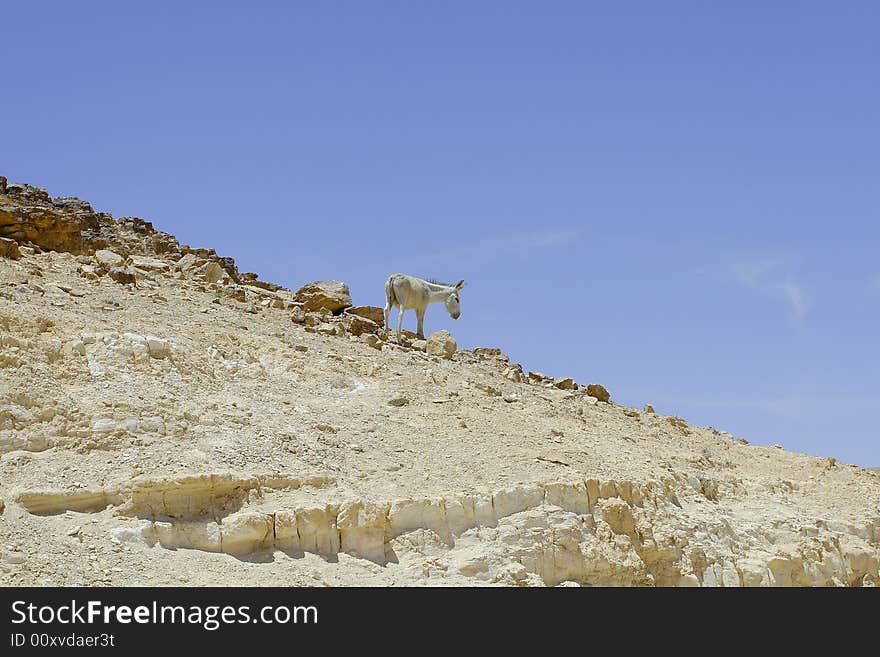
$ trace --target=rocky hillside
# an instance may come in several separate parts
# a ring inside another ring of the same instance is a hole
[[[695,586],[876,585],[880,580],[880,475],[851,465],[762,446],[674,417],[616,404],[601,386],[524,371],[498,349],[459,350],[449,334],[435,334],[426,341],[385,336],[379,309],[356,306],[343,282],[316,282],[294,291],[260,280],[209,249],[190,248],[138,218],[114,219],[77,199],[49,197],[45,190],[0,179],[0,582],[4,585],[347,585],[658,585]]]

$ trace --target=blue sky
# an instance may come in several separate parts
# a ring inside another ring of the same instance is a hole
[[[654,407],[749,439],[868,466],[880,465],[876,412],[880,407],[880,258],[880,55],[877,36],[880,6],[871,2],[434,2],[148,3],[36,1],[3,5],[0,175],[45,186],[55,195],[77,195],[118,216],[141,216],[193,246],[210,246],[266,279],[294,287],[314,278],[337,278],[349,282],[356,303],[382,305],[384,278],[397,271],[467,282],[457,323],[433,306],[425,329],[449,328],[462,346],[498,346],[527,368],[606,385],[619,403]]]

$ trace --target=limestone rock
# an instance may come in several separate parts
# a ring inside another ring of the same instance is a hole
[[[21,259],[21,253],[17,243],[11,239],[0,237],[0,258],[16,259],[14,260]]]
[[[171,266],[166,261],[156,258],[145,256],[133,255],[128,258],[128,264],[132,265],[133,267],[147,271],[156,271],[163,272],[168,270]]]
[[[604,402],[610,402],[610,394],[606,388],[599,384],[589,384],[586,390],[588,395]]]
[[[77,269],[78,273],[84,278],[91,280],[97,280],[99,277],[98,273],[95,267],[91,265],[85,264],[81,264]]]
[[[379,350],[383,350],[383,343],[377,335],[371,334],[365,334],[360,337],[366,344],[375,349]]]
[[[369,306],[356,306],[345,309],[345,314],[356,315],[368,319],[375,323],[380,327],[384,327],[384,309],[379,307]]]
[[[0,198],[0,236],[20,242],[31,242],[44,249],[77,253],[82,252],[82,241],[81,230],[83,226],[82,219],[78,216],[61,212],[53,208],[38,205],[6,203]],[[8,185],[7,194],[21,187],[17,185]]]
[[[504,354],[501,349],[497,348],[481,347],[477,347],[473,349],[473,354],[483,359],[496,360],[503,362],[509,362],[509,357]]]
[[[219,282],[227,272],[216,262],[209,262],[199,268],[198,273],[208,284]]]
[[[408,404],[410,400],[404,395],[400,393],[394,393],[387,397],[386,402],[389,405],[396,407],[401,407]]]
[[[554,386],[559,389],[564,390],[573,390],[577,388],[577,385],[572,378],[564,378],[560,379],[556,379],[554,382]]]
[[[166,358],[171,355],[171,346],[168,341],[155,336],[147,335],[146,339],[148,347],[148,352],[151,357],[159,359]]]
[[[114,266],[109,269],[108,274],[109,277],[118,283],[123,284],[136,284],[136,275],[134,271],[131,267],[123,266]]]
[[[338,314],[352,305],[352,301],[348,285],[340,281],[330,280],[332,281],[316,281],[305,284],[294,293],[294,300],[303,304],[303,309],[307,312],[328,311],[334,314]]]
[[[426,351],[427,341],[419,339],[415,339],[410,342],[410,347],[414,350],[424,352]]]
[[[293,322],[301,324],[305,322],[306,318],[306,314],[301,305],[297,304],[290,307],[291,315],[291,319]]]
[[[240,555],[252,553],[271,546],[273,538],[274,518],[264,513],[252,512],[239,512],[224,519],[220,527],[222,551],[229,554]]]
[[[356,315],[351,315],[346,311],[343,318],[343,325],[348,333],[352,335],[359,336],[366,333],[376,334],[380,330],[380,326],[368,318]]]
[[[105,271],[109,271],[113,267],[121,266],[124,262],[124,258],[115,252],[107,249],[101,249],[96,251],[94,256],[97,263],[98,267]]]
[[[444,330],[431,333],[427,339],[426,354],[436,356],[446,359],[451,359],[454,355],[457,349],[457,344],[449,332]]]
[[[187,271],[195,266],[198,261],[198,259],[196,255],[192,253],[187,253],[178,260],[175,266],[182,271]]]

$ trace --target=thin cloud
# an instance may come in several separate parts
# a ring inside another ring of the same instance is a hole
[[[800,284],[790,278],[780,283],[776,286],[779,291],[788,301],[795,315],[799,319],[804,319],[808,308],[807,303],[803,289]]]
[[[798,320],[804,320],[809,309],[808,296],[803,286],[795,277],[784,258],[774,257],[765,257],[739,260],[725,265],[722,272],[722,277],[731,280],[744,287],[762,294],[773,296],[781,303],[785,305]]]
[[[563,228],[547,231],[493,237],[472,241],[458,248],[433,254],[431,259],[435,261],[450,262],[460,261],[475,262],[484,262],[494,260],[506,256],[527,253],[537,249],[544,249],[570,243],[578,237],[578,230],[569,228]]]

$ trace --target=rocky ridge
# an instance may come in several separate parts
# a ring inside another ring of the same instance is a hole
[[[875,585],[880,579],[880,475],[835,460],[751,445],[743,439],[652,410],[621,407],[601,385],[525,371],[497,348],[462,350],[445,330],[420,341],[408,332],[400,342],[384,331],[381,307],[354,304],[350,288],[340,281],[315,281],[293,291],[237,270],[234,260],[209,249],[191,248],[139,218],[115,219],[78,199],[51,198],[45,190],[0,179],[0,585],[131,584],[656,585],[694,586]]]

